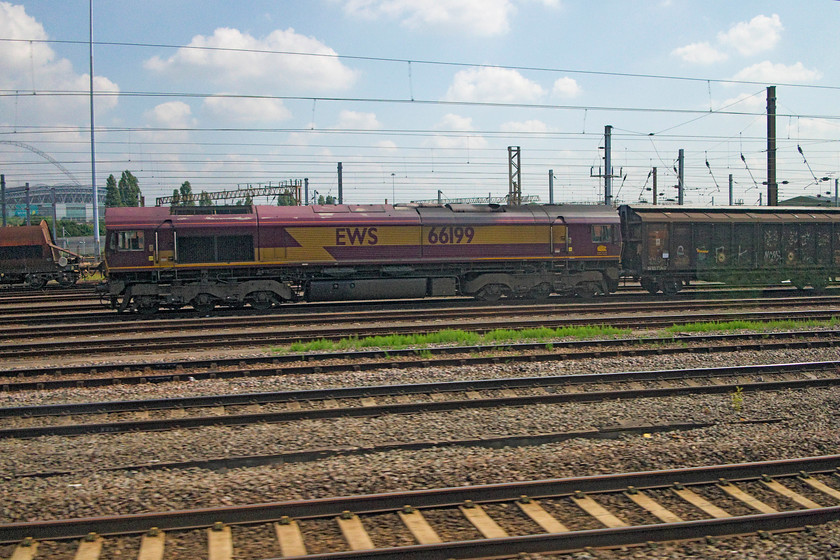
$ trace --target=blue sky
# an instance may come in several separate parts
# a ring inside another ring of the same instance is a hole
[[[138,177],[148,205],[188,179],[196,192],[309,178],[312,191],[337,194],[336,164],[342,161],[345,202],[356,203],[434,199],[440,189],[446,198],[505,195],[508,189],[508,145],[521,147],[522,192],[548,200],[548,169],[554,169],[557,202],[595,202],[603,197],[603,180],[591,177],[603,163],[604,126],[612,125],[614,192],[620,202],[650,201],[651,168],[657,167],[659,192],[675,196],[677,150],[685,149],[686,201],[692,204],[726,204],[729,174],[733,175],[736,200],[755,205],[766,190],[766,86],[776,85],[778,154],[780,199],[801,194],[826,195],[840,175],[840,69],[838,65],[838,2],[639,0],[459,0],[161,1],[93,0],[97,182],[128,168]],[[9,185],[67,183],[68,177],[36,149],[58,162],[82,184],[90,184],[88,0],[0,2],[0,168]]]

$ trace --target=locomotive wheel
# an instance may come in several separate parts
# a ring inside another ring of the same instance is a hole
[[[191,304],[198,313],[203,315],[212,313],[216,305],[213,296],[209,294],[203,293],[197,295],[191,302]]]
[[[42,276],[34,275],[28,275],[26,278],[26,283],[30,288],[35,289],[39,289],[44,287],[48,280]]]
[[[246,296],[246,300],[250,303],[251,308],[262,311],[270,309],[275,301],[275,298],[273,292],[263,291],[256,292],[252,292]]]
[[[157,302],[153,297],[149,296],[140,296],[136,301],[136,310],[139,314],[144,315],[151,315],[157,312],[159,308]]]
[[[595,282],[588,281],[577,285],[575,289],[576,295],[582,299],[589,300],[603,293],[599,285]]]
[[[498,301],[503,294],[505,287],[501,284],[487,284],[476,293],[475,298],[480,301],[493,302]]]
[[[541,300],[548,299],[552,291],[551,286],[547,283],[541,283],[531,289],[528,293],[527,298],[535,300]]]
[[[642,288],[649,292],[649,293],[654,294],[658,293],[659,289],[658,283],[653,278],[647,277],[642,277],[640,280],[640,284]]]
[[[665,295],[674,295],[678,293],[682,288],[682,281],[678,279],[665,279],[662,283],[662,290]]]

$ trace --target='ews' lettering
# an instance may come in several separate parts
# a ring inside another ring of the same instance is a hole
[[[336,236],[336,246],[357,245],[376,245],[378,242],[378,236],[377,227],[353,228],[345,227],[347,228],[336,228],[335,232]]]

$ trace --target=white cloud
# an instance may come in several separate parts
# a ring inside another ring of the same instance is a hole
[[[345,12],[351,15],[371,19],[385,19],[398,20],[403,25],[410,28],[438,28],[443,27],[482,36],[500,35],[508,32],[510,28],[509,20],[516,11],[514,4],[511,0],[347,0],[344,4]],[[545,4],[550,5],[554,3],[549,0],[544,0]]]
[[[159,126],[170,128],[187,128],[195,126],[196,121],[192,116],[191,108],[188,104],[178,101],[172,101],[158,105],[144,115],[147,120]]]
[[[278,122],[291,118],[291,113],[280,100],[260,98],[241,98],[214,96],[206,99],[203,106],[210,114],[219,119],[231,122]]]
[[[745,68],[736,74],[733,79],[746,81],[765,82],[808,83],[816,81],[822,78],[822,74],[818,71],[805,68],[801,61],[791,65],[787,65],[780,63],[775,64],[768,61],[765,61]]]
[[[342,110],[339,115],[338,128],[345,129],[368,130],[373,130],[380,129],[381,125],[378,121],[374,113],[369,113],[346,110]]]
[[[472,118],[449,113],[445,115],[435,126],[434,129],[445,130],[468,131],[473,129]]]
[[[524,77],[515,70],[492,67],[461,70],[454,77],[453,82],[443,99],[450,101],[490,102],[512,103],[517,102],[529,102],[536,101],[546,93],[540,85]]]
[[[746,111],[763,109],[766,105],[766,97],[763,95],[748,94],[744,93],[732,98],[727,99],[720,103],[716,110],[742,110]]]
[[[233,83],[242,82],[252,88],[260,87],[276,91],[309,91],[342,90],[350,87],[356,79],[356,72],[342,64],[336,56],[336,52],[316,39],[297,34],[292,28],[274,31],[264,38],[259,39],[233,28],[219,28],[210,36],[196,35],[187,47],[206,47],[212,50],[197,48],[182,48],[169,58],[152,57],[143,64],[147,69],[185,80],[200,80],[228,86]],[[275,54],[266,51],[315,53],[322,56],[302,56],[286,54]]]
[[[388,140],[384,140],[378,141],[375,145],[383,150],[387,152],[392,152],[396,151],[398,146],[395,142]]]
[[[816,138],[835,140],[840,132],[840,126],[835,122],[826,119],[804,118],[800,118],[793,121],[789,121],[787,128],[787,135],[793,137]]]
[[[552,89],[552,96],[557,97],[563,97],[570,98],[578,96],[581,92],[581,89],[577,81],[572,78],[566,77],[555,80]]]
[[[780,33],[783,29],[780,18],[776,13],[771,16],[758,15],[748,22],[740,22],[733,26],[726,32],[718,33],[718,39],[720,43],[733,47],[742,55],[748,56],[772,49],[780,39]]]
[[[431,141],[425,143],[432,147],[446,149],[479,149],[487,147],[487,141],[484,137],[470,134],[474,129],[472,118],[449,113],[444,116],[433,128],[437,130],[445,131],[459,132],[463,134],[449,135],[439,134],[434,136]]]
[[[85,110],[89,105],[88,93],[90,85],[89,74],[80,74],[75,71],[71,62],[63,58],[59,58],[47,43],[28,42],[31,40],[45,40],[50,39],[42,24],[26,13],[25,7],[0,1],[0,37],[8,39],[26,39],[20,42],[0,42],[0,89],[17,90],[23,94],[47,90],[73,92],[80,92],[80,95],[55,97],[48,95],[21,97],[16,110],[8,111],[7,107],[18,100],[8,97],[0,103],[0,115],[16,114],[19,121],[29,124],[48,123],[52,124],[65,123],[82,117],[83,122],[90,114]],[[119,93],[118,85],[103,76],[94,76],[94,91]],[[97,113],[114,108],[118,101],[116,95],[97,97],[95,105]]]
[[[697,42],[673,50],[672,55],[676,56],[689,63],[707,65],[726,60],[728,56],[711,45],[707,42]]]
[[[500,130],[507,132],[530,133],[543,133],[548,131],[548,127],[544,122],[533,119],[532,120],[522,121],[512,121],[504,123],[500,126]]]

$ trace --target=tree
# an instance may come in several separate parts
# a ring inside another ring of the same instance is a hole
[[[317,204],[320,205],[324,205],[325,203],[325,199],[324,195],[319,195],[318,197]]]
[[[330,205],[335,205],[337,201],[335,197],[331,195],[327,195],[326,199],[325,200],[325,204]]]
[[[196,206],[195,201],[192,194],[192,190],[191,185],[189,181],[184,181],[180,188],[180,193],[181,205],[186,206]]]
[[[201,191],[200,195],[199,196],[199,206],[212,206],[213,204],[209,194],[205,191]]]
[[[289,192],[285,192],[278,195],[277,206],[292,206],[297,205],[294,196]]]
[[[253,205],[253,201],[251,196],[250,193],[247,193],[243,205],[247,206],[251,206]]]
[[[181,204],[180,192],[177,188],[173,190],[171,206],[180,206]]]
[[[116,180],[113,174],[110,174],[106,181],[106,188],[105,207],[121,207],[123,204],[117,184]]]
[[[122,172],[122,174],[118,184],[118,189],[121,201],[123,206],[136,207],[140,205],[141,192],[139,187],[139,183],[137,179],[130,171],[127,170]]]

